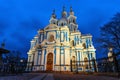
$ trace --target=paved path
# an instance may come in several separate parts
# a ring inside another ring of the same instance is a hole
[[[44,74],[40,75],[29,80],[44,80],[44,79],[47,75],[48,74]]]
[[[111,77],[105,76],[100,76],[92,75],[88,75],[74,74],[54,74],[54,79],[57,80],[120,80],[120,78]]]
[[[47,77],[43,80],[54,80],[53,75],[54,74],[47,74]]]
[[[55,80],[53,78],[53,74],[49,74],[51,73],[47,74],[41,75],[31,79],[32,80]]]
[[[53,75],[52,73],[32,73],[28,74],[30,73],[26,73],[22,75],[10,76],[8,76],[0,77],[0,80],[54,80]]]
[[[66,74],[52,73],[24,73],[23,75],[9,76],[0,77],[0,80],[120,80],[120,79],[112,77],[102,76],[88,75],[73,74]]]

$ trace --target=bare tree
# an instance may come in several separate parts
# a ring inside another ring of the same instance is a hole
[[[118,13],[111,19],[112,20],[100,28],[101,32],[101,35],[99,39],[97,40],[101,43],[101,47],[106,48],[113,47],[115,51],[120,52],[120,13]]]

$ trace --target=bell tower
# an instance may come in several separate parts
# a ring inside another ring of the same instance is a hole
[[[76,22],[76,16],[74,16],[74,13],[71,6],[70,9],[68,20],[68,26],[71,32],[76,32],[78,27],[77,23]]]
[[[62,26],[62,27],[66,25],[67,25],[68,22],[67,17],[67,12],[65,11],[65,7],[63,5],[63,11],[62,9],[61,17],[58,22],[58,26]]]

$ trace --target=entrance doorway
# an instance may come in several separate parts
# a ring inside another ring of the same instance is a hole
[[[53,69],[53,53],[48,53],[47,57],[47,61],[46,70],[48,71],[52,71]]]

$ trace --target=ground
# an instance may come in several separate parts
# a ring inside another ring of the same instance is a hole
[[[103,76],[89,75],[75,74],[69,74],[55,73],[25,73],[18,75],[6,76],[2,76],[1,75],[0,80],[120,80],[120,78],[114,77]]]

